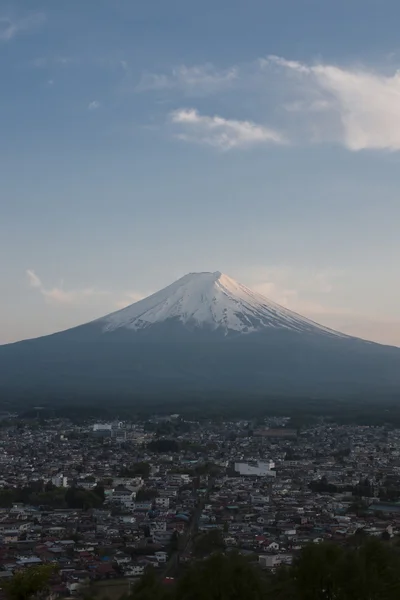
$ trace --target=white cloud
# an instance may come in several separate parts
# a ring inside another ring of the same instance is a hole
[[[56,66],[62,66],[66,67],[75,64],[79,62],[77,58],[70,57],[66,56],[55,56],[53,57],[40,57],[33,59],[30,63],[33,67],[38,68],[44,68]]]
[[[107,292],[97,290],[92,288],[88,288],[77,290],[65,290],[60,287],[55,287],[50,289],[41,289],[42,294],[49,303],[68,304],[84,304],[91,298],[101,295],[102,296],[107,294]]]
[[[396,151],[400,149],[400,70],[382,71],[362,66],[342,66],[321,62],[307,63],[276,56],[271,56],[251,62],[238,64],[224,70],[219,70],[211,64],[190,66],[182,65],[164,73],[143,75],[135,91],[172,91],[184,98],[197,97],[224,92],[224,101],[232,100],[231,109],[241,103],[246,108],[248,119],[241,121],[231,121],[221,116],[202,116],[194,109],[181,109],[172,113],[172,121],[186,127],[180,136],[183,140],[197,141],[224,149],[269,141],[282,142],[283,138],[294,144],[314,144],[337,143],[352,151],[370,149]],[[271,128],[258,125],[268,119]]]
[[[327,326],[353,336],[360,337],[367,340],[372,340],[384,344],[400,346],[400,321],[390,320],[384,320],[378,317],[374,318],[370,316],[351,313],[343,314],[331,313],[327,312],[322,316],[323,324]]]
[[[335,141],[341,143],[353,151],[368,149],[400,150],[400,70],[390,74],[383,74],[363,67],[351,68],[319,63],[311,65],[274,56],[259,61],[261,68],[267,73],[274,66],[281,71],[286,80],[288,94],[294,96],[293,101],[287,105],[291,111],[299,113],[298,118],[307,118],[307,113],[313,113],[309,118],[311,141]],[[323,116],[315,122],[315,114],[318,110]]]
[[[157,91],[166,90],[178,90],[189,96],[204,95],[216,93],[231,87],[239,75],[236,66],[225,70],[218,70],[211,64],[205,65],[188,67],[183,65],[173,68],[169,74],[156,74],[148,73],[144,74],[135,88],[137,92]]]
[[[329,269],[325,270],[300,269],[288,266],[278,266],[265,269],[264,267],[249,269],[243,275],[243,280],[247,280],[250,288],[255,290],[281,305],[326,326],[350,335],[385,344],[400,346],[400,321],[385,319],[361,313],[352,309],[338,305],[336,298],[346,276],[344,272]]]
[[[16,19],[9,17],[0,17],[0,41],[7,42],[11,40],[20,33],[34,30],[42,25],[46,20],[44,13],[37,12],[18,19]]]
[[[28,269],[26,273],[28,280],[30,286],[39,290],[41,294],[48,303],[78,305],[87,303],[92,297],[108,295],[108,292],[103,291],[92,288],[75,289],[71,290],[65,290],[62,285],[48,288],[44,286],[41,280],[32,269]]]
[[[43,284],[41,280],[33,269],[27,269],[26,274],[29,285],[39,291],[46,303],[55,305],[80,306],[90,306],[100,303],[103,307],[105,313],[118,309],[124,308],[143,298],[143,294],[133,291],[127,291],[119,294],[106,291],[91,287],[76,289],[65,289],[62,281],[60,285],[48,287]]]
[[[118,309],[122,309],[136,302],[137,302],[145,297],[144,295],[136,292],[126,292],[123,296],[123,298],[115,302],[115,307]]]
[[[335,306],[332,300],[332,294],[339,286],[344,273],[332,270],[303,269],[286,266],[252,268],[243,274],[243,279],[249,281],[249,287],[262,294],[268,298],[289,309],[315,320],[321,318],[325,315],[339,315],[348,314],[348,310]]]
[[[39,288],[43,287],[41,281],[34,271],[30,269],[29,268],[26,272],[31,287]]]
[[[170,113],[170,119],[173,125],[180,127],[181,131],[177,137],[183,140],[209,145],[221,150],[230,150],[236,148],[247,148],[256,145],[271,143],[281,144],[285,142],[284,138],[279,132],[261,125],[248,121],[229,120],[219,116],[214,116],[200,115],[196,109],[180,109]]]
[[[88,106],[88,110],[92,111],[98,109],[100,106],[100,102],[96,100],[95,100],[91,102],[90,102]]]

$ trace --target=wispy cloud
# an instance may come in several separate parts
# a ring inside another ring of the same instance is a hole
[[[331,313],[327,312],[321,317],[324,325],[350,335],[368,340],[372,340],[381,343],[396,346],[400,346],[400,320],[383,319],[379,317],[373,317],[366,315],[362,315],[348,311],[347,313]]]
[[[260,66],[268,76],[271,71],[271,67],[275,67],[285,79],[288,94],[294,100],[288,107],[288,111],[297,112],[297,119],[308,119],[311,141],[323,142],[335,141],[341,143],[350,150],[357,151],[367,149],[400,150],[400,70],[390,74],[380,73],[365,67],[350,68],[321,63],[311,65],[274,56],[260,60]],[[316,121],[316,112],[321,114]]]
[[[43,69],[48,67],[61,66],[65,67],[76,64],[79,62],[77,58],[66,56],[55,56],[51,57],[38,57],[34,59],[30,62],[30,65],[38,69]]]
[[[231,87],[239,75],[235,66],[225,70],[219,70],[212,64],[196,66],[189,67],[184,65],[174,67],[169,73],[161,74],[145,73],[134,89],[139,92],[170,90],[177,90],[188,96],[206,95],[220,92]]]
[[[100,106],[100,102],[96,100],[94,100],[89,103],[87,108],[88,108],[89,111],[93,111],[99,108]]]
[[[130,292],[126,292],[123,296],[124,297],[120,299],[115,302],[115,307],[118,309],[122,309],[136,302],[137,302],[145,297],[144,295],[133,291]]]
[[[29,269],[26,272],[30,285],[35,288],[40,288],[42,287],[42,283],[40,279],[33,270]]]
[[[25,271],[27,278],[30,287],[37,290],[41,295],[46,303],[55,305],[72,307],[101,305],[104,309],[104,313],[124,308],[142,299],[145,295],[135,291],[112,292],[105,290],[100,290],[94,287],[66,289],[61,281],[60,285],[52,286],[48,286],[44,285],[41,279],[32,268]]]
[[[213,64],[174,67],[170,72],[143,75],[135,91],[174,91],[174,99],[224,93],[224,105],[230,106],[230,110],[246,111],[246,119],[242,121],[229,120],[217,110],[218,116],[201,115],[196,108],[175,110],[170,116],[173,123],[182,127],[181,139],[200,142],[223,149],[267,142],[281,143],[285,140],[295,145],[337,143],[352,151],[358,151],[370,149],[395,151],[400,150],[400,69],[388,71],[388,64],[379,70],[364,66],[336,65],[319,61],[307,63],[278,56],[270,56],[247,63],[237,64],[220,71]]]
[[[350,335],[376,341],[380,343],[400,346],[400,321],[392,320],[360,313],[360,311],[338,304],[337,299],[342,288],[348,286],[344,282],[346,278],[346,272],[329,269],[318,269],[300,268],[288,266],[277,266],[268,268],[260,267],[245,270],[241,278],[248,283],[249,287],[281,305],[324,325]]]
[[[248,269],[243,278],[249,281],[249,286],[268,298],[289,309],[302,314],[312,319],[318,320],[326,315],[340,315],[349,314],[346,309],[332,305],[332,294],[339,287],[344,274],[338,271],[315,269],[301,269],[288,266],[275,266],[277,267]]]
[[[98,296],[103,296],[108,295],[108,292],[103,291],[93,288],[73,289],[68,290],[64,289],[63,285],[51,287],[44,286],[41,280],[33,269],[27,269],[26,274],[28,279],[29,285],[33,288],[37,289],[48,303],[63,304],[73,305],[78,304],[85,304],[92,298]]]
[[[180,109],[170,113],[170,120],[172,124],[179,127],[180,131],[176,136],[181,140],[208,145],[223,151],[239,148],[245,149],[255,145],[271,143],[280,144],[285,142],[283,136],[277,131],[255,123],[250,121],[229,120],[219,116],[213,116],[201,115],[196,109]]]
[[[15,18],[4,16],[0,16],[0,41],[4,42],[8,42],[21,33],[27,32],[35,30],[45,22],[46,18],[44,13],[40,12],[35,12],[19,18]]]

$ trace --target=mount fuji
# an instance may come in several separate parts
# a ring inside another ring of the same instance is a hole
[[[331,397],[364,393],[373,394],[400,394],[400,349],[381,345],[345,335],[311,321],[275,303],[219,272],[211,273],[205,272],[188,274],[160,291],[123,309],[91,322],[65,331],[0,347],[0,393],[11,399],[101,399],[129,399],[141,394],[161,395],[199,393],[281,394],[293,397],[308,394]]]
[[[122,327],[137,331],[146,329],[158,323],[162,323],[174,319],[188,329],[204,328],[213,331],[218,331],[226,335],[236,333],[251,333],[268,329],[282,329],[300,332],[316,332],[338,336],[342,335],[310,321],[254,292],[226,275],[219,272],[212,273],[205,272],[188,274],[164,289],[128,307],[99,320],[105,332],[114,331]]]

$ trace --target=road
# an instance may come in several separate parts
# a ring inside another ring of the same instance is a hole
[[[173,575],[174,574],[179,563],[179,558],[190,553],[192,547],[193,539],[198,530],[200,518],[205,505],[208,502],[209,494],[215,482],[215,477],[210,477],[207,486],[206,492],[203,497],[199,497],[190,523],[184,534],[179,539],[179,549],[173,552],[170,557],[161,574],[162,579]]]

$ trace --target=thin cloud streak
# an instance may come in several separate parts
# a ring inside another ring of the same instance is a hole
[[[39,291],[47,303],[74,305],[86,304],[91,298],[98,296],[103,296],[108,295],[108,292],[103,291],[92,288],[65,290],[62,285],[49,288],[45,287],[42,282],[33,269],[28,269],[26,272],[29,284],[33,288],[39,290]]]
[[[90,287],[79,289],[65,289],[63,284],[56,286],[49,287],[45,286],[40,278],[33,269],[27,269],[26,272],[27,279],[30,287],[39,291],[46,303],[55,305],[74,306],[90,306],[98,302],[101,298],[105,298],[104,306],[104,310],[112,311],[124,308],[142,299],[144,295],[134,291],[128,291],[117,294],[104,290],[100,290],[94,287]]]
[[[181,65],[173,68],[170,73],[162,74],[144,73],[135,88],[136,92],[164,91],[169,90],[176,90],[181,92],[187,96],[200,96],[214,94],[230,88],[233,86],[238,76],[238,72],[236,66],[225,70],[219,70],[212,64],[189,67],[185,65]]]
[[[0,17],[0,42],[9,42],[21,33],[31,31],[36,29],[43,25],[46,19],[45,13],[40,12],[36,12],[21,18],[16,19],[14,18],[3,16]]]
[[[100,102],[96,100],[95,100],[91,102],[90,102],[87,107],[89,111],[93,111],[99,108],[100,106]]]
[[[219,116],[214,116],[200,115],[196,109],[180,109],[170,113],[170,120],[172,124],[180,127],[181,132],[176,135],[181,140],[208,145],[220,150],[226,151],[236,148],[248,148],[255,145],[270,143],[281,144],[285,143],[283,136],[277,131],[255,123],[250,121],[229,120]]]
[[[123,309],[141,300],[146,296],[142,294],[135,292],[127,292],[121,300],[117,300],[114,306],[118,309]]]

